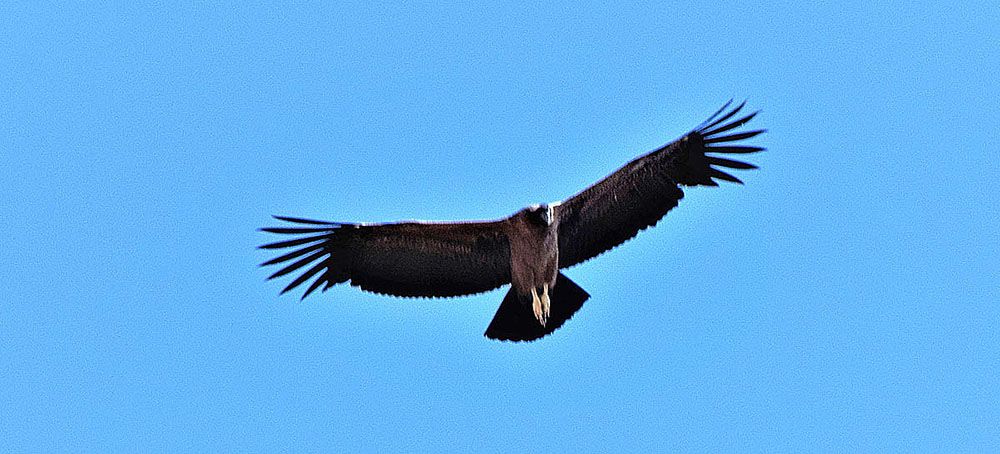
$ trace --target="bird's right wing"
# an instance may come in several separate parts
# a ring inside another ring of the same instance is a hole
[[[302,298],[321,287],[324,291],[335,284],[346,282],[370,292],[408,297],[450,297],[488,291],[510,282],[510,252],[509,243],[501,221],[441,223],[410,222],[379,224],[346,224],[276,216],[279,220],[299,224],[293,227],[277,227],[260,229],[269,233],[299,235],[294,239],[263,245],[262,249],[297,248],[290,252],[265,262],[261,266],[291,262],[273,274],[269,279],[304,270],[282,292],[286,292],[314,278]]]
[[[679,185],[700,185],[717,186],[714,178],[742,184],[738,179],[711,166],[741,169],[757,168],[751,164],[719,157],[707,156],[706,153],[734,154],[758,152],[764,148],[748,146],[738,146],[731,143],[756,136],[765,130],[749,131],[726,135],[722,134],[741,126],[753,118],[756,112],[725,124],[722,124],[739,112],[745,103],[719,117],[728,104],[682,138],[636,159],[558,206],[557,213],[559,220],[559,267],[563,268],[575,265],[598,255],[632,238],[640,231],[657,223],[665,214],[676,206],[684,194]]]

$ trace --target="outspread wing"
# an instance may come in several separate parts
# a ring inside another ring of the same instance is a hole
[[[754,169],[754,165],[720,157],[706,156],[706,153],[737,154],[758,152],[764,149],[759,147],[733,145],[734,142],[753,137],[765,131],[759,130],[722,135],[751,121],[756,112],[725,124],[744,107],[745,102],[720,116],[731,105],[730,101],[698,127],[680,139],[636,159],[558,206],[559,228],[559,267],[564,268],[578,264],[617,246],[633,237],[640,231],[656,224],[665,214],[676,206],[684,194],[679,185],[691,186],[698,185],[717,186],[714,178],[742,184],[738,179],[711,166],[741,169]]]
[[[280,220],[299,225],[293,226],[260,229],[271,233],[297,235],[294,239],[263,245],[262,249],[293,249],[283,255],[265,262],[261,266],[285,264],[268,279],[294,273],[300,273],[281,293],[286,292],[313,279],[302,298],[321,287],[324,291],[336,284],[346,282],[371,292],[408,297],[448,297],[488,291],[510,282],[510,256],[508,239],[502,228],[502,221],[487,222],[439,223],[408,222],[380,224],[347,224],[276,216]]]

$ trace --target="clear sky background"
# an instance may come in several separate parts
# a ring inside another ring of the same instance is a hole
[[[597,6],[563,1],[530,8],[517,3],[372,5],[368,2],[285,2],[261,5],[180,3],[14,1],[0,2],[0,425],[0,451],[407,451],[555,451],[884,450],[989,451],[1000,447],[1000,182],[999,8],[996,2],[783,2],[760,6],[698,2]],[[254,247],[275,238],[257,231],[278,214],[344,221],[497,218],[532,203],[564,199],[643,152],[681,136],[732,96],[763,112],[752,124],[770,131],[752,142],[770,149],[752,158],[762,169],[738,174],[747,184],[695,189],[660,224],[617,250],[566,272],[592,295],[578,315],[552,336],[528,345],[488,341],[482,335],[506,289],[466,298],[428,301],[381,297],[342,285],[302,303],[256,265],[272,256]]]

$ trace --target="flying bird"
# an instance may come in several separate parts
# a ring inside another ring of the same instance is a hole
[[[453,297],[489,291],[508,284],[512,284],[484,334],[494,340],[533,341],[557,330],[580,309],[590,295],[560,271],[595,257],[634,237],[638,232],[654,225],[685,196],[680,186],[718,186],[716,179],[742,184],[739,179],[717,168],[754,169],[752,164],[716,156],[760,152],[762,147],[733,144],[766,131],[730,132],[750,121],[758,111],[729,121],[741,111],[745,102],[728,111],[731,100],[696,128],[679,139],[639,157],[579,193],[563,201],[529,206],[506,218],[493,221],[364,223],[329,222],[282,216],[274,218],[291,224],[260,229],[269,233],[295,235],[292,239],[266,244],[261,249],[292,249],[260,266],[285,264],[268,279],[299,273],[282,291],[282,294],[311,281],[301,298],[344,282],[365,291],[400,297]]]

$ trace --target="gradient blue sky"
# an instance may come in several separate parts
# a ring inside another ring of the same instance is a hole
[[[1000,224],[997,2],[784,2],[761,6],[691,2],[597,6],[569,2],[386,6],[343,2],[232,4],[14,1],[0,3],[0,264],[0,451],[451,451],[718,451],[887,450],[986,451],[1000,447]],[[694,189],[652,232],[566,273],[593,295],[578,315],[553,336],[529,345],[491,342],[481,336],[505,290],[467,298],[435,301],[392,299],[341,286],[300,303],[256,265],[270,256],[254,247],[272,238],[257,231],[274,213],[346,221],[496,218],[528,204],[567,197],[641,153],[680,136],[731,97],[746,98],[769,133],[754,142],[770,149],[752,159],[762,170],[738,174],[748,184]]]

